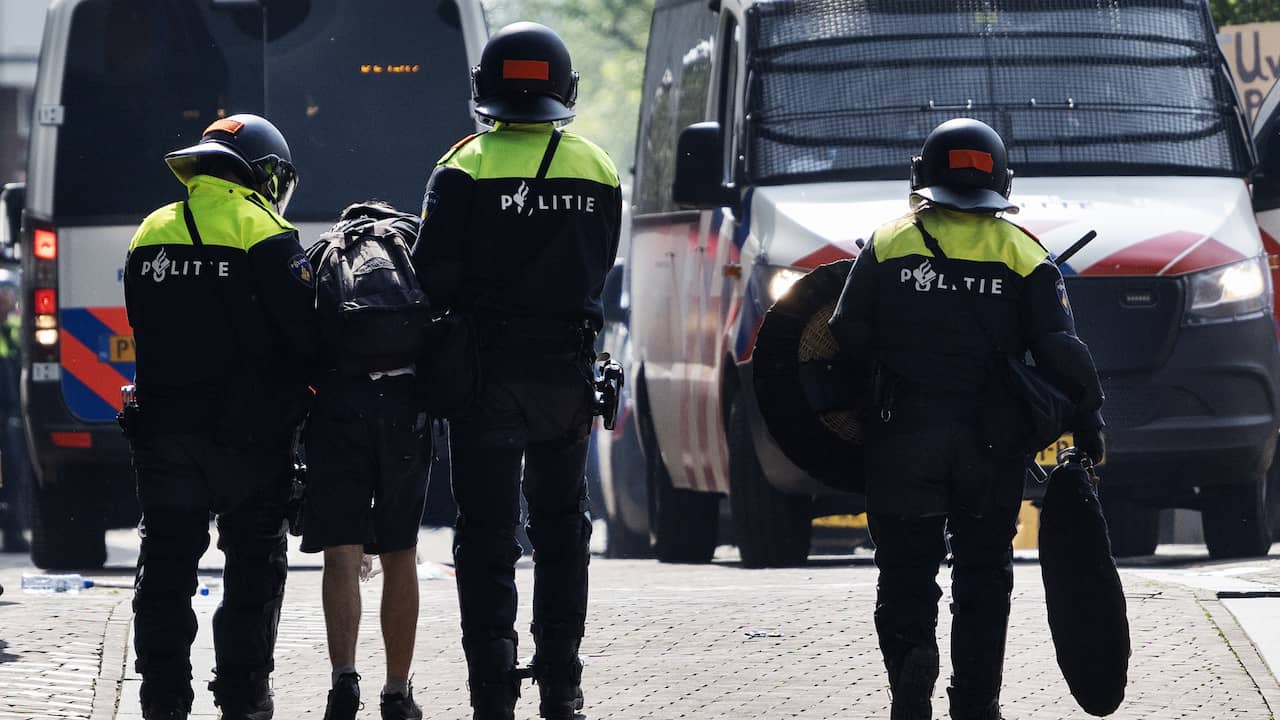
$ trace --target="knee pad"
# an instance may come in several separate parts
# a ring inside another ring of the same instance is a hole
[[[522,549],[516,538],[516,526],[503,527],[485,526],[477,526],[467,523],[464,518],[460,518],[456,529],[453,546],[455,565],[489,565],[514,566],[522,554]]]
[[[257,539],[245,542],[232,541],[224,545],[226,560],[224,575],[224,602],[230,605],[262,605],[282,597],[287,577],[287,545],[284,537],[271,540]]]
[[[984,562],[957,562],[954,567],[952,587],[953,609],[982,611],[989,608],[993,612],[998,610],[1006,614],[1013,586],[1012,553],[1004,552]]]
[[[561,514],[548,517],[544,514],[535,514],[531,512],[527,528],[529,539],[534,548],[535,561],[550,562],[565,559],[576,558],[584,554],[589,554],[589,544],[593,527],[585,510],[580,505]]]
[[[160,510],[149,511],[140,532],[142,539],[136,580],[135,607],[148,604],[152,598],[163,599],[174,595],[193,596],[197,587],[196,572],[200,558],[209,547],[208,512],[203,510]]]

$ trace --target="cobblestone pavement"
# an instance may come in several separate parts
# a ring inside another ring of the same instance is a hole
[[[667,566],[645,561],[593,560],[590,632],[583,646],[588,717],[630,719],[727,718],[887,718],[888,696],[871,622],[875,572],[868,555],[821,561],[807,568],[761,571],[741,570],[728,555],[710,566]],[[1280,692],[1252,645],[1204,581],[1184,582],[1176,574],[1234,577],[1231,565],[1214,565],[1195,557],[1158,561],[1124,572],[1134,647],[1127,700],[1114,718],[1266,719]],[[73,597],[30,596],[15,592],[20,569],[0,570],[0,583],[11,589],[0,601],[0,719],[54,717],[137,720],[137,681],[126,658],[129,590],[103,586]],[[1056,667],[1046,625],[1038,566],[1025,560],[1017,568],[1014,610],[1004,685],[1004,711],[1009,720],[1042,720],[1085,717],[1072,701]],[[321,718],[328,676],[319,594],[320,572],[299,569],[290,576],[274,678],[278,719]],[[430,718],[468,718],[454,583],[447,575],[422,582],[422,607],[414,672],[415,694]],[[375,718],[382,668],[376,613],[380,581],[376,577],[364,586],[366,613],[359,653],[367,706],[360,717]],[[193,657],[197,670],[197,717],[216,717],[203,686],[212,657],[208,624],[220,593],[212,574],[210,595],[194,599],[203,624]],[[528,630],[530,569],[524,560],[518,575],[525,594],[519,627]],[[536,690],[527,686],[518,717],[529,718],[536,714]],[[1280,570],[1280,558],[1244,565],[1260,576]],[[122,574],[97,578],[107,584],[127,585],[130,577]],[[945,717],[944,694],[940,683],[934,716]],[[950,631],[945,596],[939,637]],[[531,651],[526,631],[521,655]]]

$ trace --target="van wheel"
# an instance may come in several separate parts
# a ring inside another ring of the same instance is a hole
[[[730,490],[730,499],[735,535],[743,566],[750,568],[783,567],[805,564],[810,547],[812,528],[812,499],[806,496],[789,495],[778,491],[767,480],[756,456],[745,409],[740,399],[734,399],[730,410],[728,435]]]
[[[642,414],[638,419],[642,434],[648,495],[650,537],[653,555],[662,563],[707,563],[713,558],[717,542],[720,495],[675,488],[661,456],[651,419]]]
[[[605,556],[614,559],[628,559],[652,557],[652,552],[648,535],[634,532],[627,528],[621,517],[609,517],[607,521],[607,540]]]
[[[675,488],[660,456],[646,462],[648,473],[651,535],[654,554],[659,561],[667,563],[707,563],[712,559],[716,547],[719,513],[720,495]]]
[[[102,568],[106,560],[105,526],[106,522],[105,506],[106,485],[102,480],[83,470],[69,468],[45,469],[43,481],[34,488],[32,510],[32,562],[37,567],[49,570]]]
[[[1105,477],[1101,484],[1101,503],[1108,530],[1113,557],[1127,557],[1154,555],[1158,542],[1159,524],[1159,509],[1136,503],[1123,495],[1108,491]]]
[[[1210,557],[1216,559],[1225,559],[1266,556],[1271,546],[1271,535],[1267,514],[1266,477],[1258,477],[1251,485],[1232,488],[1220,496],[1206,499],[1201,509],[1203,530]]]

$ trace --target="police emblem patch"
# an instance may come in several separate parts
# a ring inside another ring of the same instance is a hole
[[[438,195],[432,190],[427,190],[424,195],[422,208],[421,219],[425,221],[438,205]]]
[[[314,274],[311,265],[304,254],[299,253],[291,258],[288,264],[289,270],[291,275],[307,287],[314,287]]]
[[[1060,278],[1056,283],[1056,288],[1060,303],[1069,315],[1073,313],[1069,301],[1064,281]]]

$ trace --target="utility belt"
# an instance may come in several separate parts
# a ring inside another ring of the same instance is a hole
[[[560,318],[533,317],[495,318],[478,313],[475,317],[475,325],[481,349],[547,356],[564,356],[570,359],[581,357],[588,361],[593,360],[596,335],[594,323],[585,318],[577,321]]]
[[[136,384],[121,386],[122,409],[117,415],[117,421],[128,440],[144,435],[212,432],[216,442],[231,447],[269,446],[286,441],[304,416],[310,400],[310,393],[301,385],[295,387],[258,378],[244,383],[232,383],[211,395],[208,389],[166,388],[164,392],[149,389],[144,402],[140,401]]]

